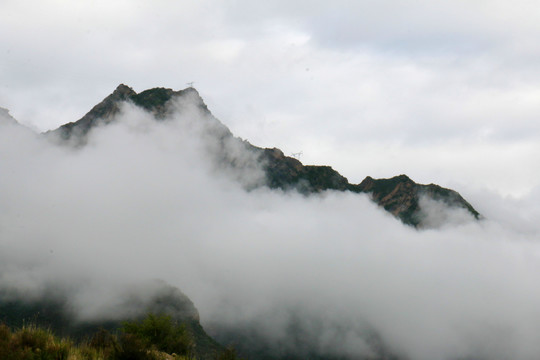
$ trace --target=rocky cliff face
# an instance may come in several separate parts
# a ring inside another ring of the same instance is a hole
[[[479,219],[480,215],[459,193],[433,184],[425,185],[416,183],[405,175],[401,175],[388,179],[374,179],[368,176],[359,184],[350,184],[347,179],[329,166],[311,166],[302,164],[299,160],[284,155],[282,151],[276,148],[261,148],[235,137],[230,130],[212,115],[197,91],[193,87],[179,91],[163,88],[155,88],[138,93],[122,83],[106,98],[78,121],[66,124],[46,134],[62,142],[78,146],[84,145],[88,134],[95,126],[112,122],[120,111],[122,102],[129,102],[151,113],[159,121],[167,120],[169,116],[176,112],[186,111],[183,100],[190,100],[204,116],[206,136],[212,137],[217,145],[211,150],[220,166],[231,168],[239,174],[237,178],[242,181],[242,170],[257,163],[264,173],[264,181],[260,183],[250,183],[246,186],[250,188],[263,185],[274,189],[295,190],[307,195],[327,190],[347,191],[369,194],[374,202],[406,224],[416,227],[425,226],[420,199],[424,197],[441,203],[448,208],[465,209],[474,219]],[[250,153],[250,161],[246,161],[239,153]]]

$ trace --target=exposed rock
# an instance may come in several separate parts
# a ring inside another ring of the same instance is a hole
[[[87,114],[77,121],[68,123],[61,126],[57,129],[46,133],[45,134],[52,137],[57,136],[62,141],[67,141],[72,140],[75,145],[82,145],[86,143],[86,136],[91,129],[98,125],[110,122],[114,116],[120,111],[120,106],[121,102],[130,99],[130,97],[136,94],[131,88],[123,84],[120,84],[113,93],[108,96],[101,102],[92,108]]]
[[[416,183],[405,175],[400,175],[395,177],[386,179],[374,179],[368,175],[360,184],[351,186],[351,190],[370,194],[374,201],[392,214],[400,219],[406,224],[418,227],[422,227],[423,215],[421,211],[419,202],[421,196],[426,196],[431,199],[445,203],[448,207],[466,209],[475,219],[479,219],[480,215],[458,192],[433,184],[425,185]]]
[[[341,190],[347,189],[348,183],[347,179],[334,170],[329,166],[305,166],[298,160],[294,158],[285,156],[281,150],[274,148],[272,149],[263,149],[260,158],[266,174],[267,184],[270,188],[276,188],[289,189],[294,188],[301,192],[306,194],[330,189]]]

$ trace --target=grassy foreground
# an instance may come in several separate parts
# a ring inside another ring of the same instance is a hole
[[[149,314],[142,321],[125,322],[121,329],[115,333],[102,329],[86,340],[77,343],[67,338],[60,338],[56,336],[49,330],[35,326],[25,326],[19,329],[13,330],[4,324],[0,324],[0,359],[7,360],[195,360],[193,340],[183,324],[179,324],[172,320],[170,316]],[[219,360],[239,360],[234,350],[230,348],[220,353],[216,353],[214,359]]]

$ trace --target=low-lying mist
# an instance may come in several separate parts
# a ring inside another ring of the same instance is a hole
[[[246,191],[244,186],[216,166],[211,137],[207,136],[196,111],[158,122],[142,110],[126,105],[115,123],[92,130],[87,145],[78,149],[57,145],[17,125],[0,121],[0,288],[22,290],[28,297],[37,296],[54,284],[65,290],[80,319],[113,316],[127,287],[158,278],[186,292],[199,310],[202,324],[210,329],[255,329],[254,334],[291,351],[302,351],[290,340],[291,324],[301,327],[304,346],[321,355],[369,356],[377,352],[370,337],[376,336],[393,353],[404,358],[427,360],[467,358],[506,359],[536,359],[540,357],[540,255],[539,192],[524,200],[504,200],[488,192],[468,191],[473,195],[468,200],[487,218],[481,221],[462,221],[461,214],[440,229],[418,231],[403,224],[376,206],[367,196],[336,191],[307,197],[293,192],[272,191],[264,188]],[[251,166],[250,182],[260,178],[261,170]]]

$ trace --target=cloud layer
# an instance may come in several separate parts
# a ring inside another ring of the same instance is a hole
[[[88,146],[76,150],[55,146],[27,129],[0,121],[0,285],[38,294],[53,283],[71,289],[70,300],[82,318],[98,317],[118,304],[118,299],[130,285],[158,278],[182,289],[198,307],[203,325],[222,329],[257,328],[257,335],[274,345],[293,346],[288,336],[291,324],[298,323],[307,344],[319,354],[368,355],[375,352],[368,335],[375,333],[393,353],[413,359],[451,359],[472,356],[478,358],[532,359],[539,357],[540,291],[537,286],[540,264],[538,191],[525,200],[506,200],[493,193],[471,189],[471,203],[488,218],[480,222],[459,222],[460,214],[450,214],[458,223],[435,230],[417,231],[401,224],[362,195],[332,192],[310,197],[262,189],[247,192],[229,176],[220,173],[209,154],[211,142],[194,111],[165,122],[157,122],[148,114],[127,105],[116,123],[93,130]]]

